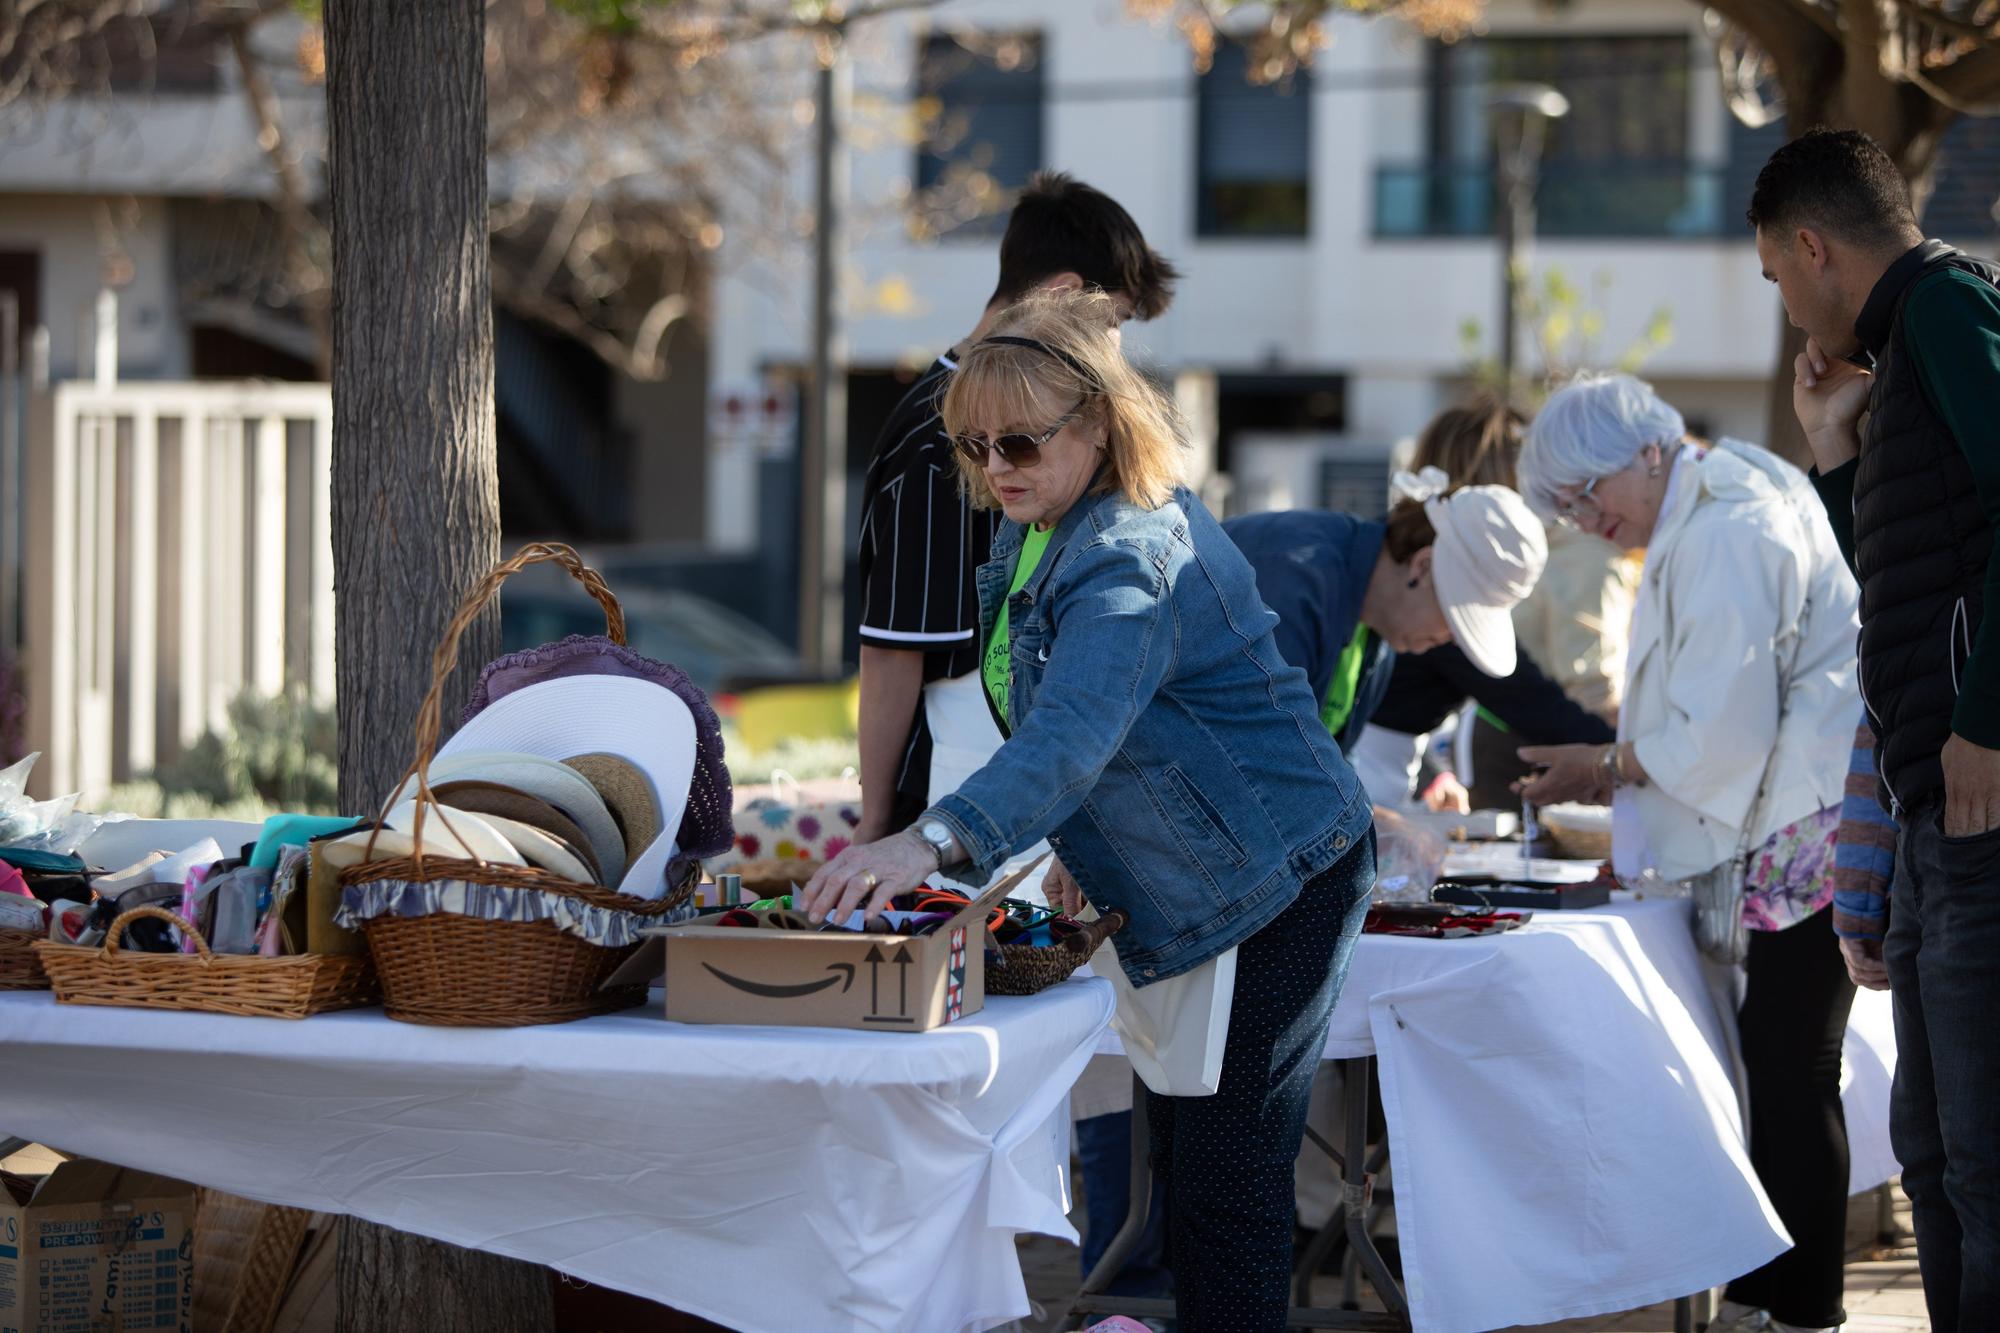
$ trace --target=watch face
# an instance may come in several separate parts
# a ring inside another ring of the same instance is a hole
[[[952,839],[949,830],[938,821],[926,821],[919,826],[919,835],[927,842],[939,847],[946,844]]]

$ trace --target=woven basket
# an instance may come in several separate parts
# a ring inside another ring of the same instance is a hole
[[[90,947],[39,941],[34,948],[60,1003],[154,1008],[297,1019],[324,1012],[373,1004],[379,997],[372,965],[366,957],[317,955],[269,957],[213,954],[201,934],[183,919],[159,907],[145,906],[121,914],[112,924],[101,947]],[[149,917],[177,926],[197,946],[196,955],[128,952],[119,947],[128,922]]]
[[[8,929],[0,929],[0,990],[49,989],[48,977],[33,948],[34,944],[47,938],[38,932]]]
[[[200,1192],[194,1250],[194,1327],[209,1333],[265,1333],[272,1328],[300,1254],[312,1216],[307,1210],[262,1203],[206,1188]]]
[[[608,948],[573,937],[549,922],[489,921],[444,912],[419,917],[375,916],[361,927],[382,980],[388,1017],[441,1026],[504,1027],[563,1022],[643,1004],[646,987],[598,988],[639,946]],[[368,861],[341,872],[342,887],[390,880],[416,883],[455,881],[537,891],[643,917],[663,917],[691,897],[699,876],[691,876],[662,899],[640,899],[600,886],[572,882],[540,867],[497,866],[478,861],[423,855],[424,821],[433,817],[449,829],[449,816],[429,788],[427,776],[440,737],[443,693],[455,667],[462,637],[513,574],[536,563],[559,562],[598,602],[606,614],[608,638],[621,645],[627,641],[623,611],[600,576],[567,545],[535,543],[491,571],[463,602],[434,653],[432,685],[417,715],[415,758],[394,791],[415,790],[414,853],[407,857]]]
[[[1113,911],[1049,946],[1007,945],[999,948],[1006,966],[986,968],[985,988],[986,994],[1011,996],[1032,995],[1066,980],[1095,953],[1100,946],[1127,923],[1126,913]]]

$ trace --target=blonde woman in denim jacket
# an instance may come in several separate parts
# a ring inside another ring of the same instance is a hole
[[[1169,404],[1122,357],[1108,298],[1076,293],[1030,298],[966,353],[942,404],[971,499],[1007,515],[978,579],[988,694],[1007,740],[993,759],[904,833],[845,851],[815,874],[801,901],[814,917],[880,907],[937,870],[977,883],[1014,851],[1045,836],[1061,860],[1047,882],[1052,901],[1128,914],[1118,957],[1135,988],[1182,974],[1239,945],[1233,1009],[1218,1093],[1206,1098],[1149,1097],[1153,1164],[1173,1198],[1168,1251],[1184,1331],[1284,1329],[1292,1241],[1292,1164],[1301,1139],[1308,1091],[1375,880],[1370,804],[1319,717],[1303,672],[1284,663],[1248,563],[1180,480],[1184,445]]]

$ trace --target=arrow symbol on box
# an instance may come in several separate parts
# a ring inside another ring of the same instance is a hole
[[[898,969],[899,993],[899,1015],[907,1015],[907,968],[914,962],[907,942],[898,949],[893,961]]]
[[[885,958],[878,945],[871,945],[863,960],[871,965],[871,1013],[879,1013],[879,968]]]

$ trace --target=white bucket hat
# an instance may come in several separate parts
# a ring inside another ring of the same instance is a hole
[[[1516,492],[1501,486],[1471,486],[1447,493],[1450,479],[1440,468],[1428,467],[1418,474],[1399,472],[1393,481],[1397,496],[1420,501],[1436,534],[1431,571],[1439,601],[1456,643],[1479,670],[1493,677],[1508,677],[1517,667],[1517,653],[1511,611],[1531,592],[1547,561],[1545,527]]]
[[[527,686],[497,699],[471,719],[439,750],[432,778],[444,760],[480,751],[518,752],[556,760],[587,754],[611,754],[633,763],[650,783],[659,808],[658,837],[636,856],[615,887],[628,896],[651,899],[665,896],[667,866],[677,849],[677,836],[694,772],[697,750],[696,726],[691,711],[678,695],[648,680],[606,675],[577,675]],[[569,770],[576,781],[589,785],[582,775]]]

